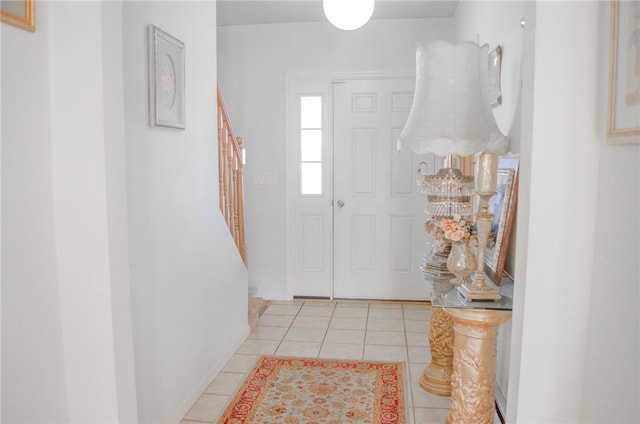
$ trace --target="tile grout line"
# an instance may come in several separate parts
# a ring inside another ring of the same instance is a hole
[[[285,340],[286,337],[291,329],[294,322],[295,321],[302,310],[303,307],[306,302],[303,302],[300,306],[294,317],[289,324],[287,328],[287,330],[278,343],[278,344],[272,355],[275,356],[280,347]]]
[[[363,338],[362,351],[362,359],[364,362],[365,358],[365,352],[367,343],[367,338],[369,322],[370,311],[371,309],[371,304],[367,302],[367,312],[365,320],[364,339]]]
[[[320,345],[316,358],[320,359],[320,355],[325,342],[326,336],[330,327],[332,321],[335,314],[337,303],[333,305],[332,311],[329,318],[329,321],[325,330],[324,335],[320,343]]]
[[[405,332],[405,339],[407,359],[407,363],[409,378],[409,387],[408,389],[410,393],[409,394],[411,398],[411,414],[413,417],[413,422],[415,422],[415,399],[413,391],[413,377],[411,371],[409,354],[409,350],[407,332],[406,320],[404,319],[405,315],[404,316],[405,309],[403,304],[403,325]]]

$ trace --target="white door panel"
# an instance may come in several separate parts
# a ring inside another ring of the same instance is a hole
[[[422,273],[417,266],[426,251],[426,234],[423,228],[425,218],[423,197],[416,184],[415,172],[419,161],[411,154],[396,153],[396,139],[406,120],[411,105],[414,79],[403,79],[347,80],[342,84],[334,84],[334,199],[344,201],[344,207],[334,209],[334,296],[340,298],[427,299],[427,290]]]
[[[427,251],[425,226],[424,199],[415,181],[418,162],[427,160],[430,172],[434,170],[434,156],[419,158],[407,153],[399,154],[396,150],[396,140],[406,120],[412,103],[414,79],[350,79],[333,84],[330,80],[312,82],[291,80],[288,86],[287,161],[288,231],[288,292],[295,296],[315,296],[345,298],[397,299],[429,299],[429,293],[418,264]],[[322,168],[321,194],[306,195],[301,192],[301,182],[300,115],[300,96],[322,96],[322,164],[308,165]]]

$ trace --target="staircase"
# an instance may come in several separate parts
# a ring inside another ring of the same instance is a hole
[[[219,175],[220,209],[224,217],[239,253],[247,267],[247,249],[245,240],[244,221],[244,202],[243,179],[244,156],[243,139],[235,136],[219,85],[217,91],[218,106],[217,114],[219,157]],[[257,324],[260,316],[268,306],[270,302],[260,298],[250,296],[248,300],[248,319],[252,330]]]
[[[252,331],[257,325],[260,317],[271,303],[271,301],[260,298],[254,297],[249,297],[249,306],[248,310],[249,320],[249,324]]]
[[[244,226],[244,204],[243,181],[244,151],[242,138],[235,136],[219,86],[217,90],[218,108],[217,116],[218,122],[219,160],[220,208],[239,252],[246,266],[247,262]]]

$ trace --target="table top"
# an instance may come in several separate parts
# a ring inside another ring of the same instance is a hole
[[[512,297],[505,294],[512,294],[513,282],[508,279],[503,279],[500,286],[499,291],[502,297],[499,301],[465,301],[463,297],[459,294],[457,288],[454,284],[450,283],[450,279],[440,279],[438,280],[433,280],[433,294],[431,302],[433,307],[487,310],[502,310],[511,311],[513,306]],[[498,289],[498,288],[490,282],[487,283]]]

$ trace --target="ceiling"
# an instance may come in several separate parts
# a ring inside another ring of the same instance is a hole
[[[302,22],[325,21],[321,0],[217,0],[217,26]],[[372,19],[434,18],[447,17],[453,17],[458,1],[454,0],[376,0]]]

